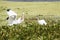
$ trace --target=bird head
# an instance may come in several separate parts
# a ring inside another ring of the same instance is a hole
[[[10,11],[12,9],[7,9],[7,11]]]

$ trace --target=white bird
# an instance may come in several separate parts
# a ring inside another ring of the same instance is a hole
[[[7,12],[8,16],[17,16],[17,14],[13,11],[11,9],[7,9]]]
[[[44,19],[40,20],[39,19],[38,17],[37,20],[40,25],[47,25],[46,21]]]
[[[19,24],[23,22],[24,20],[24,12],[21,17],[15,20],[14,20],[12,24]]]
[[[16,19],[17,15],[15,12],[9,9],[8,8],[7,13],[9,17],[7,18],[8,22],[8,25],[11,26],[14,24],[19,24],[23,22],[24,20],[24,12],[20,18]]]

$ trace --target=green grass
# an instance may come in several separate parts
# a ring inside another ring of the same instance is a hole
[[[59,18],[60,14],[60,2],[10,2],[4,1],[0,1],[0,40],[60,40],[60,16]],[[25,15],[25,21],[21,24],[11,26],[7,26],[7,21],[6,20],[7,14],[6,13],[6,9],[7,9],[10,8],[18,14],[18,17],[21,16],[21,15],[24,11]],[[43,26],[38,24],[36,19],[36,15],[37,17],[38,15],[40,19],[45,19],[48,24],[45,26],[44,24]],[[39,16],[39,15],[40,15],[41,16]]]

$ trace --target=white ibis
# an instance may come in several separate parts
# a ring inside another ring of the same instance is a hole
[[[37,20],[40,25],[47,25],[46,21],[44,19],[40,20],[39,19],[38,17]]]
[[[24,12],[20,18],[16,19],[17,15],[15,12],[10,9],[7,9],[7,13],[9,17],[7,17],[9,27],[10,26],[12,26],[14,24],[19,24],[23,22],[24,20]]]

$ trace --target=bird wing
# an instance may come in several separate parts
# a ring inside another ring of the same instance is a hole
[[[11,23],[12,25],[13,21],[15,21],[16,20],[16,16],[14,15],[10,16],[9,17],[8,21],[10,25]]]
[[[8,16],[12,16],[13,15],[17,16],[17,15],[14,11],[10,10],[11,11],[7,12]]]

